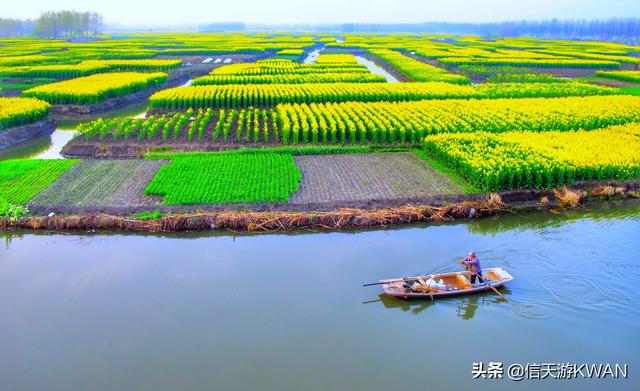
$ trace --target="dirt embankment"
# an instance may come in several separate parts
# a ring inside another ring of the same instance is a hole
[[[56,127],[56,122],[53,120],[43,120],[30,124],[10,128],[2,130],[0,130],[0,150],[6,149],[19,144],[33,139],[37,137],[53,133]]]
[[[183,207],[181,212],[165,216],[155,220],[141,220],[111,213],[93,212],[66,215],[38,216],[17,220],[0,219],[0,229],[27,229],[56,231],[77,230],[92,230],[158,232],[203,231],[222,229],[241,231],[283,231],[303,229],[321,229],[334,230],[367,227],[374,227],[421,222],[433,222],[475,218],[506,212],[516,208],[535,208],[556,206],[564,203],[563,198],[564,190],[519,190],[487,195],[464,195],[448,197],[446,201],[431,205],[409,204],[394,206],[392,202],[370,203],[368,208],[347,208],[336,205],[329,211],[315,211],[307,204],[308,210],[296,210],[297,206],[290,210],[272,211],[247,210],[241,205],[233,205],[234,210],[204,210],[195,207],[190,210]],[[583,183],[572,186],[571,193],[576,195],[578,202],[613,197],[637,197],[640,186],[640,181],[619,182],[617,181]]]
[[[215,152],[253,146],[247,143],[221,142],[172,142],[164,144],[152,141],[144,141],[138,142],[134,140],[130,142],[107,140],[98,142],[84,141],[81,137],[71,141],[64,146],[62,153],[66,158],[86,158],[109,159],[141,159],[146,154],[164,146],[171,146],[171,151],[178,152],[191,152],[202,151]],[[261,144],[261,146],[279,146],[283,144],[274,141],[266,144]]]
[[[371,227],[427,221],[439,221],[488,215],[507,210],[507,206],[502,203],[497,196],[476,202],[467,202],[440,207],[407,205],[403,207],[372,210],[352,209],[340,209],[328,212],[260,212],[244,211],[198,212],[166,216],[155,220],[142,220],[106,214],[93,214],[28,218],[15,221],[0,219],[0,229],[12,228],[59,231],[68,230],[100,230],[158,232],[201,231],[220,229],[244,231],[282,231],[313,228],[334,230],[358,227]]]

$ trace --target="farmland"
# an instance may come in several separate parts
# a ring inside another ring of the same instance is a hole
[[[471,193],[524,189],[545,189],[591,181],[633,181],[639,179],[637,148],[640,98],[632,94],[639,87],[637,47],[614,43],[511,38],[488,40],[472,36],[346,34],[338,38],[331,34],[172,34],[143,34],[84,43],[11,40],[0,46],[0,77],[16,85],[39,84],[16,92],[23,97],[0,100],[0,127],[11,128],[48,118],[50,107],[54,117],[67,112],[72,116],[119,99],[125,103],[149,97],[145,113],[98,115],[73,126],[77,133],[62,151],[69,157],[98,157],[106,160],[82,162],[55,178],[43,171],[45,187],[13,200],[31,205],[36,209],[133,211],[156,207],[166,211],[203,208],[297,208],[307,210],[313,205],[351,206],[381,200],[391,205],[410,200],[446,199]],[[391,84],[375,67],[401,80]]]
[[[501,132],[512,130],[527,129],[539,131],[552,130],[593,129],[610,125],[623,124],[640,120],[640,98],[620,95],[611,97],[587,97],[474,100],[445,100],[396,103],[361,103],[351,102],[335,104],[281,104],[272,109],[251,108],[238,110],[188,109],[185,113],[153,115],[146,119],[131,118],[106,120],[101,119],[79,126],[85,140],[141,141],[146,140],[170,144],[175,141],[224,143],[230,141],[250,144],[276,142],[284,144],[343,144],[347,143],[402,144],[419,144],[424,136],[435,133],[484,131]],[[187,120],[195,114],[194,121]]]
[[[103,206],[118,205],[122,207],[152,207],[158,204],[153,200],[143,196],[145,186],[153,177],[159,168],[167,162],[160,160],[95,160],[93,161],[83,161],[75,165],[61,175],[49,186],[28,201],[28,205],[32,208],[62,208],[71,205],[89,210]]]
[[[0,198],[14,204],[22,204],[26,202],[56,180],[59,176],[78,162],[77,160],[5,160],[0,162]]]
[[[496,191],[517,188],[550,188],[570,184],[576,181],[585,181],[611,179],[626,180],[640,177],[640,127],[636,124],[591,131],[551,132],[509,132],[498,134],[479,132],[472,134],[443,134],[426,137],[425,148],[432,156],[446,164],[453,167],[466,178],[485,191]]]
[[[0,97],[0,130],[11,127],[34,122],[46,118],[50,106],[48,103],[41,100],[28,98],[6,98]]]
[[[448,194],[459,194],[464,191],[444,175],[435,170],[415,154],[406,152],[393,153],[326,155],[313,155],[297,156],[295,159],[302,172],[300,191],[291,197],[291,202],[296,204],[315,203],[332,203],[354,201],[407,199]]]
[[[283,103],[333,103],[353,101],[367,102],[386,101],[409,101],[433,99],[476,98],[496,98],[511,97],[515,98],[602,95],[612,95],[618,92],[611,88],[578,83],[561,83],[557,85],[546,83],[510,83],[488,84],[476,88],[440,82],[410,83],[330,83],[278,84],[199,86],[187,88],[180,87],[157,92],[150,99],[151,107],[156,108],[179,110],[189,108],[235,108],[251,106],[272,106]]]
[[[110,98],[119,97],[162,84],[167,79],[167,75],[161,72],[151,73],[120,72],[114,73],[98,74],[45,85],[32,88],[24,91],[22,95],[44,100],[52,104],[72,104],[87,105],[99,103]]]
[[[278,153],[250,154],[227,153],[226,154],[176,155],[168,166],[162,167],[145,190],[146,195],[162,195],[166,204],[183,205],[206,204],[253,203],[278,203],[287,202],[290,195],[298,190],[301,175],[291,155]]]

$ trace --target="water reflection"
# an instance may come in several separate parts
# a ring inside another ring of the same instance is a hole
[[[50,135],[39,137],[16,146],[0,152],[0,160],[15,159],[64,159],[61,153],[63,148],[75,135],[75,130],[65,130],[57,129]]]
[[[476,315],[476,311],[482,306],[506,303],[492,292],[487,292],[472,295],[442,298],[431,300],[427,299],[423,300],[404,300],[382,294],[379,295],[377,300],[362,302],[366,304],[381,303],[387,309],[399,309],[405,312],[415,315],[419,315],[429,308],[435,305],[440,305],[455,310],[457,316],[465,320],[470,320]],[[505,288],[500,289],[502,294],[508,297],[511,292]]]
[[[0,160],[14,159],[27,158],[31,158],[47,151],[51,146],[51,136],[46,135],[28,141],[2,151],[0,151]]]
[[[412,312],[415,316],[419,314],[428,308],[435,304],[435,299],[434,301],[422,300],[411,301],[403,300],[383,294],[380,294],[379,297],[380,302],[384,305],[384,308],[392,309],[396,309],[398,308],[404,312]]]

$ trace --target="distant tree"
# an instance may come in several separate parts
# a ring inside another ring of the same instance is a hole
[[[345,33],[366,33],[373,32],[386,33],[395,32],[418,33],[440,33],[473,34],[485,36],[496,36],[511,37],[526,36],[563,39],[592,39],[636,43],[640,42],[640,18],[613,18],[605,20],[562,20],[556,19],[536,21],[511,21],[496,23],[462,23],[428,22],[416,24],[361,24],[347,23],[340,25],[325,25],[320,28],[321,31],[335,31]]]
[[[0,18],[0,37],[20,36],[24,36],[31,35],[33,31],[35,23],[33,20],[26,20],[12,19]]]
[[[35,22],[34,35],[50,38],[59,38],[82,37],[95,36],[100,32],[103,26],[103,17],[99,14],[91,12],[64,11],[51,11],[43,13]]]

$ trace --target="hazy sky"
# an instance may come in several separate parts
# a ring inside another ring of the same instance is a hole
[[[567,19],[584,18],[588,19],[616,17],[640,17],[640,0],[426,0],[315,0],[311,1],[291,0],[175,0],[168,1],[155,0],[4,0],[0,11],[0,17],[23,18],[33,18],[48,10],[73,9],[80,11],[91,10],[103,14],[107,23],[119,23],[137,25],[169,25],[227,21],[239,21],[251,23],[279,24],[341,22],[369,22],[380,23],[442,21],[454,21],[480,22],[510,20],[563,18]]]

